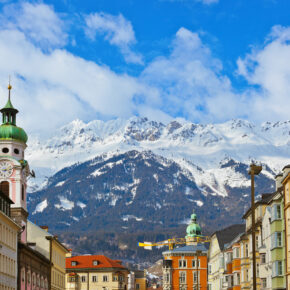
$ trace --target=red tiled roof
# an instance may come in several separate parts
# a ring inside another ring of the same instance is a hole
[[[127,269],[117,260],[113,260],[103,255],[86,255],[82,256],[75,256],[68,258],[66,258],[66,268],[69,269],[91,268],[122,268]],[[73,261],[77,262],[77,266],[72,266],[71,263]],[[93,265],[93,261],[98,261],[98,265]]]

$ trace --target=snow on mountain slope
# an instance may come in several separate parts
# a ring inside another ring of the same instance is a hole
[[[202,188],[205,183],[212,189],[212,194],[227,196],[226,187],[239,187],[248,186],[248,180],[231,171],[231,168],[222,168],[221,164],[230,159],[248,164],[253,160],[259,161],[266,165],[264,173],[271,177],[285,165],[290,163],[290,121],[273,123],[268,122],[258,126],[244,120],[233,120],[220,124],[209,124],[205,125],[175,120],[167,124],[151,121],[146,118],[134,117],[128,120],[117,119],[105,122],[98,120],[87,123],[76,120],[56,131],[53,137],[43,140],[31,135],[26,157],[32,167],[36,172],[38,178],[30,181],[31,191],[41,188],[46,185],[47,177],[67,166],[88,160],[105,153],[108,157],[118,153],[134,150],[143,151],[150,150],[154,153],[176,162],[182,167],[187,169],[194,177],[196,184]]]

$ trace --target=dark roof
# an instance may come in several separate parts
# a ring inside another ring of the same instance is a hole
[[[195,245],[188,245],[183,247],[175,248],[175,249],[164,252],[165,253],[169,252],[172,253],[196,253],[196,251],[202,251],[202,253],[207,253],[208,250],[204,244],[199,244]]]
[[[245,224],[235,224],[223,229],[218,231],[214,233],[216,235],[219,245],[220,249],[222,250],[224,249],[224,245],[230,242],[236,237],[245,231]]]
[[[281,169],[284,171],[284,169],[289,168],[290,168],[290,164],[287,165],[283,167],[285,168]]]
[[[263,204],[268,204],[268,203],[276,193],[276,192],[272,193],[266,193],[262,194],[261,199],[255,202],[255,209],[258,205]],[[244,219],[249,215],[251,211],[251,207],[250,207],[243,216],[243,220]]]
[[[36,250],[31,248],[29,245],[24,243],[20,241],[18,241],[18,248],[20,252],[24,250],[28,251],[29,253],[38,258],[49,265],[50,265],[50,260],[46,258],[46,257]]]

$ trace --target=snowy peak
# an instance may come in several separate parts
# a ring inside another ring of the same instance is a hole
[[[86,123],[76,120],[59,129],[54,136],[45,140],[41,140],[32,136],[27,151],[27,158],[32,166],[38,173],[38,178],[34,181],[36,186],[43,184],[48,177],[64,167],[88,160],[105,153],[112,154],[119,152],[127,152],[131,150],[146,151],[151,151],[155,154],[174,161],[190,170],[197,180],[201,179],[194,166],[190,166],[190,162],[203,170],[211,170],[218,168],[221,161],[228,157],[240,162],[247,164],[254,159],[265,164],[276,174],[286,164],[290,163],[290,121],[273,123],[265,123],[260,126],[254,125],[247,121],[238,119],[219,124],[196,124],[189,122],[174,120],[167,124],[150,120],[146,118],[134,117],[127,120],[120,119],[105,121],[96,120]]]

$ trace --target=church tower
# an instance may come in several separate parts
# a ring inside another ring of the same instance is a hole
[[[28,137],[24,130],[16,125],[16,115],[19,111],[14,108],[11,102],[11,86],[9,83],[8,90],[8,100],[5,106],[0,111],[2,114],[2,124],[0,127],[0,190],[12,200],[14,204],[11,207],[11,218],[23,228],[23,231],[21,237],[22,242],[26,242],[26,226],[28,214],[27,209],[26,191],[27,185],[27,178],[29,174],[29,167],[27,161],[25,160],[24,153],[27,146],[26,144]]]

